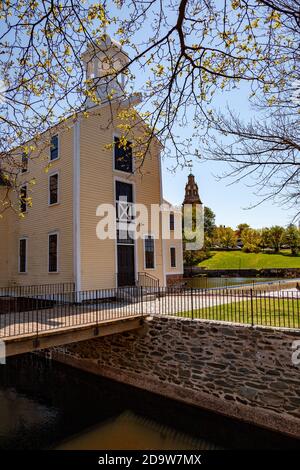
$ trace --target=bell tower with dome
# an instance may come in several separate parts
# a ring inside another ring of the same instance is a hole
[[[88,98],[86,105],[88,109],[98,104],[113,100],[124,101],[124,105],[127,104],[134,105],[141,101],[141,97],[139,93],[131,93],[131,91],[126,89],[127,80],[126,69],[130,61],[128,56],[123,49],[120,43],[112,39],[107,33],[93,43],[89,44],[86,50],[82,55],[83,64],[86,74],[86,78],[91,89],[95,90],[97,100],[100,102],[96,104],[94,99]]]
[[[197,183],[195,182],[195,178],[193,174],[191,172],[188,176],[188,181],[185,187],[185,195],[183,203],[183,205],[188,204],[196,205],[197,204],[201,204],[202,206],[202,202],[199,195],[199,192]]]

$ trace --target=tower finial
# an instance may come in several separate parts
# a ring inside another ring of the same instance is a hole
[[[193,162],[191,159],[188,164],[189,172],[189,174],[192,174],[193,170]]]

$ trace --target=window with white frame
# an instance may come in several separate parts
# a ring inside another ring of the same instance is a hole
[[[55,135],[51,137],[50,150],[50,160],[53,161],[59,158],[59,139],[58,135]]]
[[[58,173],[56,173],[49,176],[49,205],[57,204],[59,201],[59,177]]]
[[[25,238],[23,238],[19,240],[19,273],[26,273],[27,271],[27,239]]]
[[[175,247],[171,247],[170,250],[170,263],[172,268],[175,268],[176,266],[176,251]]]
[[[53,233],[48,235],[48,251],[49,249],[48,258],[48,269],[50,273],[53,273],[58,272],[58,235],[57,233]]]
[[[154,238],[152,235],[148,235],[144,237],[144,242],[145,262],[145,269],[154,269],[155,267],[155,243]]]

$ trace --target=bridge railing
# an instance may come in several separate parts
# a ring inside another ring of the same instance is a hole
[[[1,299],[9,297],[9,298],[14,297],[22,298],[23,297],[34,297],[40,295],[45,295],[64,294],[74,292],[75,288],[75,284],[72,282],[68,282],[64,283],[41,284],[31,285],[18,285],[0,286],[0,303]],[[0,313],[1,311],[1,302],[0,304]]]
[[[187,318],[193,320],[208,320],[239,323],[254,326],[258,325],[262,326],[291,328],[300,330],[300,294],[297,290],[275,291],[258,291],[251,289],[198,289],[182,287],[157,288],[152,289],[141,287],[118,288],[36,295],[32,297],[16,297],[6,298],[6,305],[0,316],[0,338],[24,335],[38,335],[50,330],[83,327],[87,325],[98,325],[102,322],[117,320],[137,316],[163,316]]]
[[[156,303],[155,308],[152,306],[153,314],[165,315],[174,317],[189,318],[192,320],[208,320],[244,324],[252,326],[261,326],[300,329],[300,292],[295,288],[288,288],[285,290],[258,290],[245,286],[244,288],[200,289],[181,287],[159,288],[160,300]],[[151,314],[150,309],[144,305],[144,314]]]
[[[35,334],[36,336],[49,330],[62,329],[69,329],[87,325],[97,325],[102,322],[115,320],[142,315],[140,290],[135,287],[122,289],[118,288],[83,291],[78,292],[74,291],[37,295],[26,297],[16,297],[18,296],[6,297],[2,302],[2,310],[0,310],[0,338],[10,337],[23,335],[23,336]]]

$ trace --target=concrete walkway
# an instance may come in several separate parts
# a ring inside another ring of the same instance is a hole
[[[90,325],[96,325],[104,322],[120,320],[130,317],[141,317],[139,304],[128,305],[119,303],[109,303],[102,306],[88,305],[78,305],[76,306],[67,304],[54,306],[53,308],[49,308],[23,312],[13,312],[0,315],[0,339],[19,336],[38,335],[43,334],[51,330],[63,330],[84,327]]]

